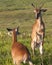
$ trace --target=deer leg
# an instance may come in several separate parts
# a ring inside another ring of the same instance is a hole
[[[13,61],[14,65],[20,65],[21,62],[18,60],[15,59],[17,58],[13,58]]]
[[[31,46],[33,54],[34,55],[35,46],[34,45],[34,41],[32,41]]]
[[[22,63],[20,62],[16,62],[16,65],[20,65]]]
[[[42,56],[43,52],[42,41],[40,44],[39,51],[40,49],[40,53]]]
[[[18,65],[20,65],[20,63],[15,64]]]
[[[39,50],[40,48],[41,60],[41,65],[45,65],[43,63],[43,55],[42,57],[43,53],[43,49],[42,44],[41,42],[40,46]]]
[[[35,41],[34,41],[32,41],[31,46],[33,55],[35,54],[34,51],[35,53],[36,43]]]
[[[13,64],[15,65],[16,63],[16,61],[13,57]]]
[[[29,60],[29,65],[33,65],[34,64],[30,61]]]

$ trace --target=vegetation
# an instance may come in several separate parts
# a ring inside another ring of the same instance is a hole
[[[0,0],[0,65],[12,65],[13,64],[11,55],[11,51],[12,41],[11,36],[10,38],[7,34],[7,29],[6,31],[7,26],[9,28],[14,28],[18,26],[19,26],[19,30],[21,33],[22,34],[18,36],[18,41],[22,43],[27,46],[27,47],[29,50],[32,56],[31,48],[30,47],[31,40],[30,33],[31,35],[32,26],[35,21],[35,14],[33,12],[34,9],[31,5],[31,3],[35,3],[33,4],[38,7],[40,6],[40,4],[44,3],[43,9],[44,8],[48,9],[47,10],[47,12],[46,13],[42,13],[43,19],[46,27],[44,43],[44,50],[43,61],[44,65],[52,65],[52,0]],[[40,65],[41,61],[39,51],[37,48],[36,55],[33,57],[32,58],[32,60],[35,65]],[[24,32],[25,34],[26,35],[23,34]],[[23,63],[22,65],[24,65]]]

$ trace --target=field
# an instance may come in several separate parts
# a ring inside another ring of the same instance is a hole
[[[47,10],[47,12],[43,13],[42,13],[44,24],[45,22],[46,31],[45,29],[45,34],[44,45],[43,46],[44,50],[43,61],[44,65],[52,65],[52,0],[0,0],[0,65],[13,65],[11,54],[11,50],[12,42],[11,36],[10,38],[7,34],[8,30],[7,32],[6,28],[17,28],[15,27],[19,26],[19,31],[22,33],[18,36],[17,37],[18,41],[22,43],[27,46],[27,47],[29,50],[32,56],[31,48],[30,47],[31,39],[30,35],[31,35],[32,26],[35,21],[35,14],[33,12],[34,9],[31,5],[31,3],[34,3],[35,6],[39,7],[41,3],[43,4],[44,3],[43,7],[41,8],[46,8]],[[38,48],[36,51],[36,55],[33,57],[32,58],[32,62],[36,65],[40,65],[41,61],[40,56]],[[29,65],[27,64],[21,64],[24,65]],[[25,36],[24,34],[25,32]]]

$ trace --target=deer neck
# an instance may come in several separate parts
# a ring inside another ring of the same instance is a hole
[[[42,17],[41,13],[38,13],[36,18],[37,22],[41,23],[42,21]]]
[[[12,38],[12,43],[18,42],[17,41],[17,35],[15,31],[13,31]]]

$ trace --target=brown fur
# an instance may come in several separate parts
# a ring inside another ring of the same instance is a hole
[[[32,30],[31,39],[33,40],[35,36],[36,38],[37,34],[38,32],[41,36],[42,34],[44,39],[45,33],[45,26],[43,22],[41,23],[40,24],[39,20],[36,20],[34,24],[33,25]],[[41,29],[41,27],[42,27],[42,28]]]

